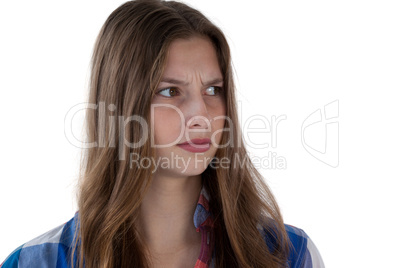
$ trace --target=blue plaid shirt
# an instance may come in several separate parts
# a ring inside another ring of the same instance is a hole
[[[0,267],[1,268],[42,268],[46,267],[51,268],[64,268],[71,267],[70,262],[72,246],[76,223],[78,219],[78,211],[71,220],[20,246],[11,253]],[[212,216],[209,210],[209,197],[204,187],[200,194],[199,200],[194,215],[194,224],[197,232],[201,232],[202,239],[201,252],[194,268],[214,268],[214,254],[213,249],[214,245],[213,226]],[[323,262],[317,249],[314,244],[304,231],[290,225],[285,225],[287,233],[292,244],[288,262],[290,268],[324,268]],[[269,248],[272,241],[267,234],[265,240]]]

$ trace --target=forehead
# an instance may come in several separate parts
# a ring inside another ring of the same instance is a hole
[[[186,39],[175,39],[170,45],[168,49],[167,59],[164,74],[166,76],[187,76],[192,72],[197,72],[200,74],[207,76],[222,77],[215,47],[209,39],[205,37],[197,37],[199,36]]]

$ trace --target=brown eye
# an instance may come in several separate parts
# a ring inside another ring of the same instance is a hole
[[[158,94],[162,94],[160,95],[167,97],[172,97],[177,95],[178,93],[178,89],[174,87],[170,87],[168,88],[163,89],[159,91],[158,90]]]
[[[222,90],[222,87],[215,86],[212,86],[208,87],[206,91],[207,93],[207,95],[217,95],[221,94]]]

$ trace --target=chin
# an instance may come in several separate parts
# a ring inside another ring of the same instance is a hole
[[[179,173],[180,175],[188,177],[189,176],[194,176],[201,175],[206,169],[207,168],[199,169],[194,169],[194,168],[192,169],[188,168],[190,169],[180,171],[176,173]]]
[[[155,163],[158,167],[155,173],[178,177],[189,176],[194,176],[202,174],[207,168],[213,158],[214,152],[202,153],[190,153],[179,151],[170,151],[170,153],[164,155],[157,158],[157,159],[161,158],[168,161],[169,165],[167,166],[162,165],[163,161]]]
[[[159,175],[171,177],[183,177],[196,176],[201,174],[208,168],[198,165],[197,169],[193,166],[189,166],[177,168],[159,168],[154,171],[153,175]]]

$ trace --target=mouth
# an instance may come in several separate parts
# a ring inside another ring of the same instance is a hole
[[[202,145],[211,144],[211,140],[208,138],[196,138],[198,139],[193,139],[189,141],[187,141],[183,143],[177,144],[180,145],[187,145],[185,144],[194,145]]]
[[[208,138],[204,138],[206,139],[193,139],[187,142],[185,142],[177,145],[181,148],[187,151],[196,153],[199,152],[199,153],[208,151],[209,150],[211,145],[211,140]]]

